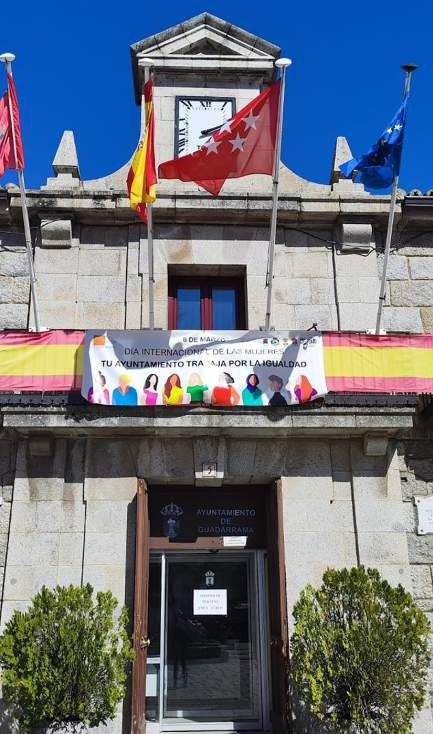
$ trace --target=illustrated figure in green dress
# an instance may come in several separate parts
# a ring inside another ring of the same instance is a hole
[[[188,383],[187,392],[191,397],[190,402],[193,403],[200,403],[204,402],[204,393],[208,391],[208,386],[204,384],[201,376],[197,373],[191,373]]]

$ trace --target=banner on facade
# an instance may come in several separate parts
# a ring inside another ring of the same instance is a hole
[[[21,330],[0,330],[0,391],[17,392],[67,392],[81,389],[83,368],[84,332],[76,330],[55,330],[38,333]]]
[[[357,333],[327,332],[324,336],[324,348],[325,370],[328,388],[332,392],[375,393],[433,393],[433,334],[370,335]]]
[[[82,394],[91,403],[118,406],[174,406],[205,403],[217,406],[280,407],[308,402],[327,393],[324,366],[322,336],[320,332],[202,331],[130,331],[86,332],[84,373]]]
[[[327,390],[337,393],[433,393],[433,334],[414,334],[372,335],[353,332],[323,332],[323,349]],[[0,392],[68,392],[82,389],[85,332],[77,330],[55,330],[38,333],[21,330],[0,330]],[[83,393],[87,398],[89,388]]]

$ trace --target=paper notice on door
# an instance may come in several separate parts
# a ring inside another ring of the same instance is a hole
[[[216,615],[227,615],[227,589],[194,589],[193,598],[193,613],[195,616]]]
[[[247,543],[247,536],[223,536],[223,543],[224,547],[245,547]]]

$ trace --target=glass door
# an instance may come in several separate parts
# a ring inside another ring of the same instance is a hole
[[[167,553],[151,561],[149,593],[149,633],[151,641],[148,662],[146,702],[146,715],[149,731],[162,730],[191,730],[195,729],[228,730],[235,728],[263,729],[263,689],[266,685],[264,643],[264,624],[259,624],[263,611],[260,584],[260,567],[257,552],[244,552]]]
[[[163,558],[159,556],[150,556],[149,569],[149,585],[148,602],[149,606],[148,617],[148,636],[150,643],[147,656],[146,687],[146,696],[145,713],[148,724],[147,728],[152,728],[152,724],[156,725],[154,730],[159,730],[160,709],[159,693],[161,674],[161,601]]]

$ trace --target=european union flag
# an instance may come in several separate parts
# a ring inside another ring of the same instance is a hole
[[[353,171],[356,171],[355,181],[362,183],[371,188],[383,189],[391,185],[395,176],[399,175],[401,156],[403,143],[406,113],[407,95],[390,124],[385,130],[377,142],[361,157],[352,159],[341,165],[340,169],[346,177],[350,177]]]

